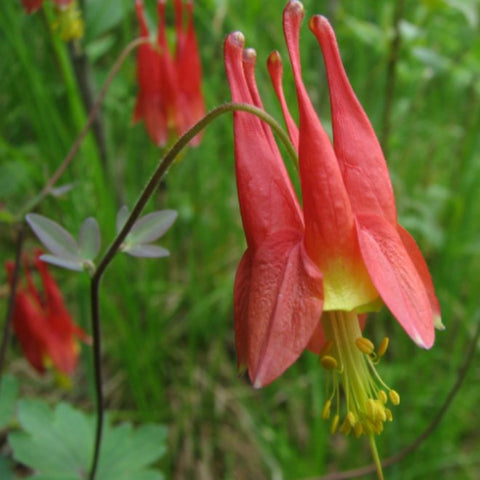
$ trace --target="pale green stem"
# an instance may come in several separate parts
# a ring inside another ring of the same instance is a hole
[[[369,436],[369,442],[372,455],[377,474],[378,480],[384,480],[382,466],[378,452],[376,444],[375,437],[372,433]]]

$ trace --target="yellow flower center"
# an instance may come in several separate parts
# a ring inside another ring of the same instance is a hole
[[[339,311],[323,312],[322,322],[326,338],[326,343],[320,354],[320,364],[328,371],[327,391],[326,400],[322,413],[324,419],[332,419],[330,430],[332,434],[338,430],[348,436],[352,431],[355,436],[381,434],[385,421],[392,421],[392,411],[386,406],[389,402],[396,407],[400,402],[400,397],[398,393],[386,385],[376,371],[375,366],[386,351],[388,346],[388,337],[383,340],[376,351],[373,343],[362,335],[357,314],[353,312]],[[345,399],[345,413],[340,415],[340,384],[343,388]],[[332,418],[332,404],[335,412]]]
[[[67,42],[73,40],[83,37],[84,31],[84,23],[81,12],[76,0],[75,0],[66,7],[58,7],[55,9],[56,19],[52,25],[53,30],[59,33],[62,40]]]

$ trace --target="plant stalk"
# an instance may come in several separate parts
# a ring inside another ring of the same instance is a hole
[[[287,134],[274,118],[261,109],[249,104],[235,103],[226,103],[215,108],[208,113],[175,142],[159,162],[157,167],[141,193],[124,225],[112,242],[101,259],[91,279],[91,307],[95,381],[97,421],[93,459],[88,480],[94,480],[100,455],[104,417],[104,401],[102,387],[101,348],[100,314],[99,309],[99,289],[102,276],[141,213],[146,204],[157,188],[166,173],[176,158],[195,136],[218,117],[224,114],[237,111],[243,111],[255,115],[268,124],[278,136],[295,164],[298,165],[297,153]]]

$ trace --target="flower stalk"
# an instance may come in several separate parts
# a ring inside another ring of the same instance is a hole
[[[144,208],[146,204],[156,189],[171,165],[189,143],[194,138],[219,116],[232,112],[241,111],[254,115],[270,126],[284,145],[293,162],[297,164],[298,160],[296,152],[286,133],[274,118],[269,115],[262,109],[252,105],[232,102],[221,105],[212,110],[208,113],[177,140],[161,159],[151,177],[146,184],[124,225],[107,249],[91,277],[90,294],[93,349],[97,422],[96,426],[94,450],[89,476],[89,480],[95,480],[100,454],[104,417],[104,401],[102,387],[101,342],[99,298],[99,291],[101,280],[106,269],[109,265]]]

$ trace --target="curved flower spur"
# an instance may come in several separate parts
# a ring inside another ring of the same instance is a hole
[[[440,309],[426,264],[414,240],[398,223],[393,191],[383,153],[370,123],[355,95],[344,70],[333,29],[326,18],[316,15],[308,24],[320,44],[326,68],[332,109],[333,145],[321,124],[302,80],[299,47],[299,34],[304,12],[300,1],[290,1],[284,10],[283,27],[294,76],[299,112],[298,128],[289,112],[282,90],[282,65],[278,51],[270,55],[268,65],[273,85],[280,102],[291,141],[298,151],[303,210],[296,196],[270,129],[267,125],[249,113],[236,112],[234,116],[235,157],[239,203],[248,247],[238,267],[235,285],[235,330],[239,367],[248,369],[254,387],[264,386],[278,377],[308,348],[320,355],[320,363],[331,375],[323,417],[331,420],[331,431],[372,436],[382,431],[384,422],[393,419],[388,403],[396,405],[401,401],[398,393],[383,382],[374,367],[387,350],[388,338],[384,339],[376,350],[374,344],[362,335],[366,312],[378,310],[382,304],[386,305],[410,337],[421,347],[430,348],[434,341],[434,326],[441,329]],[[254,77],[255,51],[245,48],[241,32],[233,32],[225,40],[225,63],[233,101],[247,103],[263,108]],[[345,394],[345,409],[340,408],[340,384]]]

